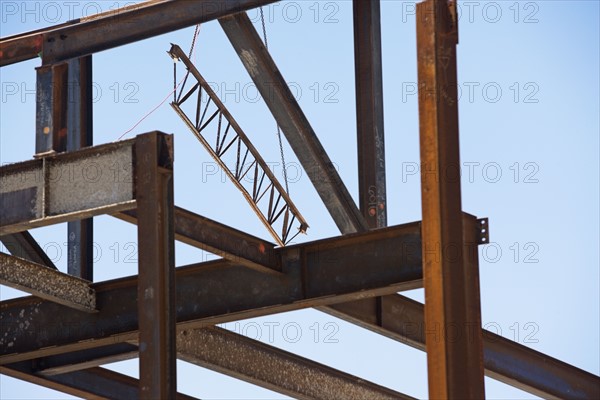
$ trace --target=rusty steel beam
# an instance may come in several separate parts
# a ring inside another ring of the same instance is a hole
[[[139,349],[136,344],[126,343],[118,343],[91,349],[61,354],[30,360],[35,369],[36,374],[48,376],[65,374],[66,373],[97,367],[105,364],[123,361],[138,358],[139,354]]]
[[[41,52],[43,41],[43,33],[28,33],[30,34],[18,35],[0,39],[0,67],[24,61],[38,57]]]
[[[458,38],[457,16],[450,10],[456,5],[445,0],[427,0],[417,5],[417,47],[419,90],[419,113],[420,131],[422,226],[426,340],[428,367],[429,397],[439,399],[459,398],[464,399],[480,399],[485,397],[481,341],[476,334],[472,339],[470,325],[480,326],[480,315],[478,283],[468,269],[474,265],[468,262],[464,246],[461,198],[457,92],[456,49]]]
[[[182,242],[220,256],[234,262],[263,272],[272,273],[281,272],[280,260],[275,253],[275,244],[254,236],[181,208],[175,207],[174,211],[175,229],[175,238]],[[137,225],[137,210],[129,210],[114,215],[115,217]]]
[[[29,232],[24,231],[16,233],[1,236],[0,239],[8,251],[13,255],[30,261],[39,264],[44,265],[57,271],[57,268],[52,261]]]
[[[194,330],[181,330],[178,334],[177,347],[180,359],[295,398],[302,399],[399,399],[413,399],[411,397],[296,355],[220,328],[216,327]]]
[[[171,0],[167,1],[151,1],[107,12],[99,16],[78,20],[79,22],[63,24],[45,29],[0,39],[0,66],[3,66],[37,57],[41,53],[43,64],[51,64],[109,49],[205,22],[271,3],[277,0],[226,0],[222,1],[210,0],[191,1],[183,0]]]
[[[95,293],[89,282],[58,271],[49,267],[31,262],[21,258],[0,253],[0,284],[32,294],[40,298],[82,311],[91,312],[96,312],[96,304]],[[0,342],[8,347],[12,341],[9,337],[2,337]]]
[[[66,107],[67,111],[67,141],[66,145],[67,151],[74,151],[92,145],[93,137],[92,56],[87,56],[74,59],[68,61],[68,99]],[[68,263],[67,263],[68,273],[93,282],[93,218],[87,218],[80,220],[67,222]]]
[[[197,328],[218,323],[352,300],[421,287],[420,223],[411,223],[370,232],[327,239],[276,249],[276,255],[282,259],[282,274],[265,274],[228,261],[218,260],[176,269],[177,285],[177,319],[179,328]],[[99,312],[93,315],[69,312],[50,302],[28,297],[0,302],[0,317],[3,321],[3,329],[8,336],[18,338],[11,347],[0,346],[0,364],[8,363],[138,339],[138,329],[136,276],[94,284]],[[22,325],[24,320],[30,323],[26,326]]]
[[[136,140],[135,157],[136,170],[135,181],[138,221],[138,264],[137,291],[139,339],[140,398],[164,399],[174,398],[177,390],[175,331],[176,318],[175,299],[175,261],[173,207],[173,148],[172,137],[154,133],[140,137]],[[120,300],[116,297],[113,302]]]
[[[261,95],[287,139],[318,193],[340,230],[345,233],[367,230],[367,226],[365,221],[306,117],[291,92],[288,86],[245,12],[218,19],[221,25]]]
[[[504,338],[486,330],[482,330],[484,345],[484,363],[486,375],[509,385],[545,398],[572,398],[585,399],[600,397],[600,378],[573,366]],[[424,324],[423,305],[400,295],[381,296],[381,303],[377,304],[376,297],[322,307],[318,309],[392,339],[424,351],[425,347],[423,331]],[[60,355],[55,359],[51,357],[39,359],[42,363],[53,364],[55,368],[78,369],[76,361],[58,363],[50,360],[63,360]],[[204,219],[195,220],[192,213],[187,212],[189,219],[178,220],[178,213],[176,208],[175,220],[184,221],[186,226],[198,228]],[[252,243],[256,238],[238,231],[236,236],[231,237],[231,243],[235,240]],[[78,356],[82,366],[93,365],[93,361],[97,356],[83,353]],[[188,233],[192,239],[177,238],[187,243],[198,246],[202,236],[195,236],[192,229]],[[131,350],[128,346],[122,353],[117,351],[112,360],[104,358],[103,362],[119,361]],[[223,240],[217,240],[212,243],[218,245],[229,242],[227,234],[229,230],[222,230],[217,233]],[[226,258],[240,261],[244,255],[238,255],[234,252],[221,254]],[[471,218],[466,218],[465,229],[480,230],[480,224],[470,225]],[[85,351],[95,354],[94,349]]]
[[[181,329],[177,335],[177,348],[178,358],[191,363],[295,398],[316,399],[359,398],[380,398],[409,399],[413,398],[345,373],[266,344],[218,327],[209,327],[195,330]],[[106,363],[120,361],[137,357],[138,347],[127,342],[93,349],[41,358],[31,361],[37,374],[48,376],[63,374],[93,367]],[[311,385],[297,385],[306,376],[311,376]]]
[[[41,56],[42,47],[44,39],[44,34],[50,31],[98,19],[116,15],[129,11],[158,2],[170,1],[172,0],[149,0],[142,4],[132,4],[117,9],[75,19],[49,27],[8,36],[0,38],[0,67],[32,59]]]
[[[383,387],[266,344],[218,327],[212,327],[193,330],[179,330],[177,337],[177,358],[295,398],[327,399],[344,398],[384,398],[407,399],[413,398]],[[138,346],[126,343],[121,343],[95,349],[46,357],[32,361],[39,375],[57,375],[97,366],[103,363],[120,361],[137,357]],[[297,383],[306,376],[311,376],[312,384],[302,386]]]
[[[0,373],[18,379],[82,398],[98,400],[103,399],[109,400],[118,399],[135,399],[140,397],[138,380],[128,376],[103,368],[94,367],[89,369],[51,376],[39,375],[31,362],[21,362],[13,364],[0,366]],[[175,398],[179,400],[193,400],[196,398],[178,392]]]
[[[353,0],[355,78],[357,131],[359,194],[359,207],[370,228],[378,228],[387,226],[387,211],[384,134],[382,70],[381,37],[380,14],[380,0],[367,1]]]
[[[380,0],[367,1],[353,0],[354,50],[356,104],[359,202],[360,210],[369,228],[374,229],[387,226],[387,212],[384,135],[383,102],[380,9]],[[375,302],[380,305],[382,297],[375,297]]]
[[[485,375],[517,388],[544,398],[561,399],[591,399],[600,398],[600,377],[498,335],[481,328],[483,340]],[[318,309],[372,331],[425,352],[425,325],[423,304],[399,295],[383,296],[379,306],[374,298],[323,307]]]
[[[67,128],[68,88],[68,63],[60,63],[36,68],[36,127],[35,154],[40,155],[51,153],[60,153],[66,151],[67,141]]]
[[[15,233],[37,227],[84,218],[96,215],[135,208],[133,152],[137,139],[144,136],[139,134],[138,138],[115,143],[111,143],[60,154],[47,154],[37,159],[8,165],[0,167],[0,235]]]

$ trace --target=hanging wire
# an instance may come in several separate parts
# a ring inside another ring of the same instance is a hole
[[[167,94],[167,96],[156,106],[147,113],[139,120],[129,129],[122,134],[117,140],[121,140],[125,136],[132,131],[142,122],[147,118],[165,103],[172,94],[176,97],[176,92],[178,88],[187,77],[189,70],[183,79],[176,84],[176,62],[174,62],[174,79],[173,90]],[[200,29],[200,24],[197,24],[195,29],[194,34],[191,45],[188,58],[191,58],[194,53],[195,49],[196,39],[199,33]]]
[[[286,191],[289,196],[290,193],[288,183],[287,168],[285,160],[281,131],[279,124],[277,124],[277,134],[279,143],[280,155],[281,156],[283,173],[285,186]],[[262,26],[263,36],[265,47],[268,52],[268,43],[266,27],[263,9],[264,8],[260,7],[260,14]]]

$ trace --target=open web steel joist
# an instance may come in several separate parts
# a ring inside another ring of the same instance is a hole
[[[207,82],[179,46],[173,45],[168,52],[175,61],[182,61],[187,71],[178,95],[174,92],[174,100],[171,105],[177,113],[204,147],[241,192],[278,244],[284,246],[301,233],[305,233],[308,225],[284,189],[252,143]],[[186,102],[190,103],[195,99],[192,110],[196,117],[190,117],[182,108]],[[191,73],[196,83],[187,88],[186,84]],[[206,115],[210,107],[212,111]]]

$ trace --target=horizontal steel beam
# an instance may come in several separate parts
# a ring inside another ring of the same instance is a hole
[[[369,399],[413,399],[411,397],[296,355],[220,328],[216,327],[193,330],[183,330],[178,333],[177,341],[178,357],[183,360],[292,397],[300,399]]]
[[[566,398],[570,392],[567,386],[553,388],[549,383],[562,381],[561,374],[568,376],[570,381],[578,381],[582,392],[592,394],[598,378],[575,367],[484,330],[484,362],[486,375],[523,390],[544,397]],[[374,298],[317,308],[337,317],[424,351],[424,341],[421,331],[423,324],[423,305],[400,295],[392,294],[381,298],[383,308],[380,312]],[[259,239],[221,224],[208,222],[210,229],[219,240],[212,241],[212,245],[220,249],[218,254],[226,259],[240,263],[257,262],[256,257],[249,257],[247,253],[229,245],[233,243],[256,243],[250,248],[258,248]],[[203,248],[200,243],[205,239],[203,234],[198,234],[194,229],[201,229],[204,218],[181,209],[176,209],[176,222],[177,238],[193,246]],[[263,246],[267,247],[268,260],[274,260],[273,244],[263,241]],[[515,365],[529,365],[526,370],[512,368]],[[180,226],[189,226],[195,228],[179,231]],[[185,221],[183,225],[177,221]],[[469,228],[477,229],[467,224]],[[234,230],[234,235],[229,235]]]
[[[96,348],[44,357],[37,359],[31,361],[37,374],[50,376],[63,374],[71,372],[100,366],[104,364],[112,363],[137,358],[139,354],[139,350],[137,345],[129,343],[118,343]]]
[[[66,153],[49,154],[37,159],[8,165],[0,167],[0,235],[15,233],[33,228],[87,217],[100,214],[135,208],[133,151],[137,138],[125,141],[102,145]]]
[[[281,271],[280,258],[275,255],[275,245],[270,242],[235,229],[228,226],[178,207],[175,207],[174,219],[176,240],[212,253],[218,255],[236,263],[264,272],[274,272]],[[137,213],[135,209],[114,214],[116,218],[135,224],[137,223]]]
[[[183,329],[178,332],[177,339],[178,358],[188,362],[295,398],[318,399],[359,398],[372,398],[409,399],[413,398],[403,394],[288,352],[224,329],[215,327],[190,330]],[[35,374],[47,376],[69,373],[98,366],[102,364],[136,358],[138,354],[138,346],[127,343],[119,343],[94,349],[40,358],[29,362],[34,366]],[[311,385],[297,385],[307,376],[311,376]]]
[[[600,398],[600,377],[596,376],[578,368],[483,329],[484,365],[486,375],[507,384],[544,398],[577,399],[591,399]],[[400,295],[382,296],[379,305],[374,298],[317,308],[320,310],[392,339],[425,351],[424,320],[424,308],[422,304]]]
[[[60,375],[50,376],[46,376],[37,374],[32,366],[32,363],[27,361],[4,366],[0,366],[0,373],[15,378],[75,396],[87,399],[134,399],[139,398],[139,381],[131,377],[106,369],[96,367],[84,370],[71,372]],[[194,400],[195,398],[184,394],[178,393],[175,399],[182,400]]]
[[[90,282],[58,271],[49,267],[31,262],[21,258],[0,253],[0,284],[32,294],[40,298],[82,311],[95,312],[96,301],[94,289],[90,287]]]
[[[9,252],[13,255],[34,262],[34,263],[41,264],[56,270],[57,268],[52,261],[29,232],[25,231],[17,233],[1,236],[0,239]]]
[[[137,4],[132,4],[115,10],[111,10],[88,16],[71,20],[64,23],[44,28],[8,36],[0,38],[0,67],[35,58],[41,53],[45,33],[55,30],[106,17],[120,14],[128,11],[135,10],[143,5]],[[149,0],[144,3],[144,6],[159,2],[172,1],[170,0]]]
[[[169,0],[167,1],[151,1],[110,11],[101,15],[70,22],[45,29],[0,39],[0,66],[3,66],[37,57],[41,53],[44,65],[94,53],[184,28],[271,3],[276,0],[226,0],[222,1],[208,0],[195,1],[181,0]]]
[[[282,274],[266,274],[222,260],[197,264],[177,269],[177,321],[179,328],[197,328],[217,323],[346,301],[421,287],[420,223],[410,223],[370,232],[316,241],[278,249],[275,254],[282,259]],[[13,362],[137,339],[138,335],[137,296],[137,277],[131,277],[94,284],[99,312],[92,315],[66,311],[61,305],[29,297],[0,302],[0,316],[6,336],[0,339],[0,365]]]

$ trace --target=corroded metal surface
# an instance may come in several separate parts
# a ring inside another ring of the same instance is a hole
[[[34,227],[44,226],[104,213],[130,209],[135,207],[132,166],[134,139],[117,143],[103,145],[72,152],[45,156],[39,159],[7,165],[0,168],[0,235],[18,232]]]
[[[202,263],[176,269],[177,322],[179,327],[197,328],[218,323],[363,298],[417,288],[421,286],[421,273],[420,224],[414,223],[381,229],[376,231],[321,240],[278,249],[276,254],[282,258],[282,274],[266,274],[223,260]],[[137,276],[94,284],[99,312],[91,316],[60,312],[57,304],[33,298],[21,298],[0,303],[0,317],[6,332],[19,337],[12,349],[0,349],[0,364],[131,340],[138,336],[137,293]],[[22,310],[26,319],[32,318],[27,330],[21,329],[18,314]],[[45,329],[49,332],[43,337],[33,338],[31,333]]]
[[[477,248],[476,241],[470,234],[466,239],[471,243],[465,248],[461,196],[458,114],[456,47],[458,40],[458,18],[451,10],[456,4],[445,0],[427,0],[417,5],[417,56],[418,60],[421,181],[423,274],[425,294],[425,315],[429,397],[439,399],[480,399],[485,398],[481,330],[472,328],[482,326],[479,299],[478,265],[477,258],[470,263],[467,250]]]
[[[96,299],[94,289],[90,287],[90,282],[60,272],[51,268],[0,252],[0,283],[32,294],[38,297],[79,310],[90,312],[96,311]],[[8,335],[0,336],[0,344],[9,349],[14,343]],[[22,319],[20,324],[29,325],[29,319]],[[14,317],[21,319],[24,314],[24,310]]]
[[[277,349],[257,341],[220,328],[215,327],[195,330],[183,330],[178,333],[177,344],[179,358],[194,364],[228,374],[235,377],[299,399],[413,399],[411,397],[383,387],[349,374],[338,371],[326,366],[285,351]]]

